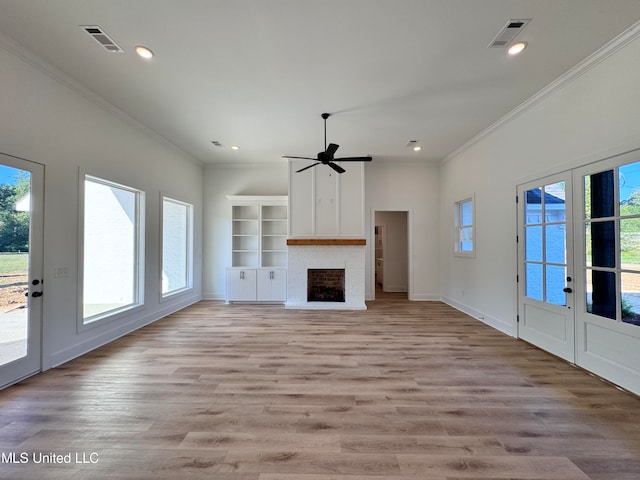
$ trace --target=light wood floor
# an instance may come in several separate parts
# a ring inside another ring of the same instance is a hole
[[[396,295],[383,294],[364,312],[308,312],[285,310],[280,306],[226,306],[216,301],[200,303],[71,362],[0,392],[0,452],[30,455],[27,465],[0,463],[0,479],[68,479],[363,480],[427,479],[432,480],[585,480],[640,480],[640,399],[615,388],[527,344],[504,335],[440,303],[409,302]],[[88,462],[92,451],[98,454],[97,464],[41,464],[33,464],[32,453],[85,454]]]

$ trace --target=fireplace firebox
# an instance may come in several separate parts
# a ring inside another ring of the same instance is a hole
[[[307,302],[345,302],[345,269],[307,269]]]

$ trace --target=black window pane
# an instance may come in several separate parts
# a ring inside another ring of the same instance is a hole
[[[616,264],[615,251],[615,225],[614,221],[606,221],[602,222],[595,222],[591,223],[591,254],[593,266],[615,268]]]
[[[592,271],[591,313],[603,317],[611,319],[616,319],[616,295],[615,272],[597,271]]]
[[[614,193],[614,170],[607,171],[590,175],[590,209],[592,218],[597,218],[610,217],[614,215],[614,202],[615,198]]]

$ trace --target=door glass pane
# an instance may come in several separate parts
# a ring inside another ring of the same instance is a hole
[[[527,263],[525,273],[526,296],[533,299],[543,301],[543,269],[541,264],[533,264]]]
[[[593,295],[592,274],[592,270],[587,268],[585,272],[586,278],[586,296],[585,300],[586,310],[588,313],[592,313],[593,309],[593,301],[592,297]]]
[[[584,219],[591,219],[591,177],[587,175],[584,178]]]
[[[565,182],[557,182],[526,191],[526,198],[525,211],[527,224],[524,229],[525,239],[526,285],[525,290],[527,297],[559,305],[566,305],[566,295],[564,291],[566,276],[566,186]],[[559,265],[548,265],[550,263]]]
[[[566,276],[566,267],[562,266],[552,266],[546,265],[546,301],[558,305],[566,305],[566,293],[562,291],[565,287]]]
[[[616,266],[615,255],[615,221],[604,221],[602,222],[591,222],[591,228],[590,243],[591,258],[593,266],[613,268]]]
[[[620,242],[621,268],[625,269],[640,270],[640,218],[634,218],[630,219],[621,219],[620,224]]]
[[[620,212],[621,216],[636,214],[640,214],[640,162],[636,162],[619,167],[618,171]]]
[[[547,225],[545,228],[545,244],[546,262],[551,263],[565,264],[566,262],[565,254],[566,244],[566,228],[564,224],[559,225]]]
[[[565,183],[563,182],[560,182],[544,186],[544,199],[545,221],[550,223],[553,222],[563,222],[566,220]]]
[[[25,294],[28,290],[29,244],[31,191],[31,177],[29,172],[6,166],[0,166],[0,366],[27,356],[28,320],[27,301]]]
[[[614,170],[608,170],[606,171],[590,175],[589,192],[585,192],[585,199],[587,207],[591,214],[591,218],[597,218],[610,217],[614,215],[615,194],[614,187]]]
[[[616,300],[615,277],[615,272],[602,271],[587,269],[587,311],[599,316],[612,319],[616,319]]]
[[[622,322],[639,326],[640,326],[640,273],[622,272],[621,277],[621,290],[622,294],[621,299],[621,306]]]
[[[592,252],[591,247],[592,243],[591,232],[591,223],[587,222],[585,225],[585,265],[588,267],[592,266]]]
[[[527,191],[525,195],[525,224],[537,224],[542,223],[542,206],[541,202],[542,194],[542,188],[536,188]]]
[[[540,226],[525,227],[525,261],[543,262],[542,234],[542,227]]]

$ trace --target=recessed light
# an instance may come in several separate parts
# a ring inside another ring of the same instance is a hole
[[[232,145],[231,148],[233,150],[239,150],[239,146],[235,145]]]
[[[522,52],[527,46],[527,42],[520,42],[513,44],[507,51],[509,55],[516,55]]]
[[[416,152],[421,150],[422,148],[421,146],[417,145],[413,147],[413,150],[416,151]]]
[[[141,57],[145,59],[149,59],[153,58],[154,54],[151,50],[146,47],[142,46],[137,46],[135,50],[137,54]]]

